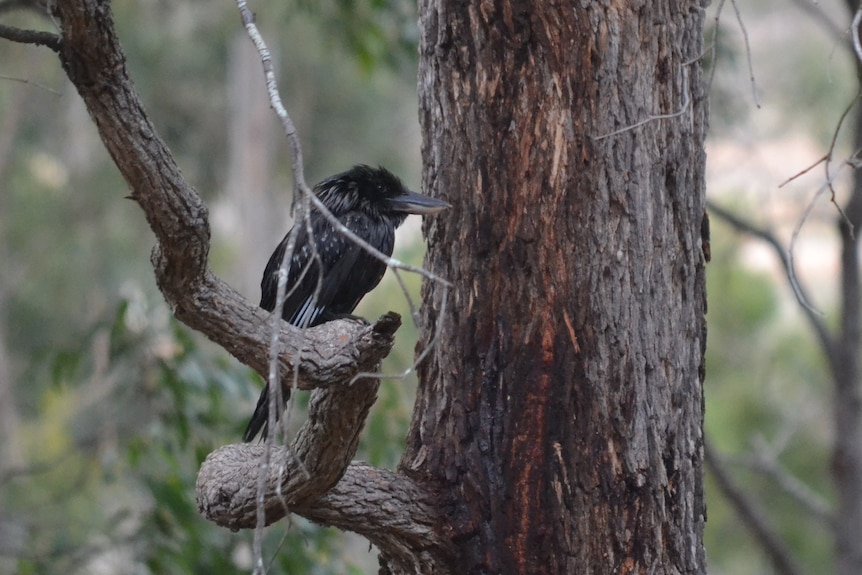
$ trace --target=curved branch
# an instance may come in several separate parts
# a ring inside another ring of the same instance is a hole
[[[787,575],[800,575],[805,572],[797,562],[791,550],[778,535],[769,523],[763,510],[755,501],[741,490],[738,485],[734,482],[725,468],[725,462],[713,451],[710,442],[704,441],[704,459],[708,468],[712,473],[721,492],[736,510],[739,516],[752,532],[762,546],[777,572]]]
[[[294,510],[299,514],[320,524],[351,530],[365,537],[379,548],[389,562],[393,572],[441,575],[450,572],[449,563],[454,554],[450,541],[440,534],[437,507],[427,489],[401,474],[373,467],[363,462],[353,462],[337,485],[322,496],[313,507]]]
[[[320,524],[352,531],[364,536],[379,548],[389,561],[400,567],[402,571],[420,574],[449,572],[448,565],[452,555],[451,547],[439,531],[440,524],[436,508],[428,491],[404,475],[371,466],[361,462],[354,462],[341,471],[340,479],[326,485],[315,485],[316,480],[307,479],[291,455],[291,450],[280,447],[273,450],[264,501],[267,525],[281,519],[288,510]],[[199,511],[209,520],[232,529],[253,529],[256,525],[256,485],[259,463],[265,455],[266,445],[235,444],[227,446],[209,455],[201,468],[196,487]],[[331,443],[316,443],[312,438],[314,432],[303,427],[292,446],[298,458],[308,466],[320,459],[307,449],[332,448]],[[311,440],[303,444],[299,438],[304,434]],[[327,473],[330,480],[334,477],[330,469]],[[370,381],[366,380],[358,385],[367,386]],[[345,457],[349,448],[339,455]],[[322,391],[319,398],[328,392]]]
[[[207,208],[195,190],[183,178],[178,167],[146,114],[129,78],[123,53],[114,29],[108,3],[91,0],[57,2],[58,17],[62,27],[60,58],[63,66],[85,103],[109,152],[131,189],[131,196],[142,208],[158,242],[152,256],[158,285],[176,317],[190,327],[202,333],[263,376],[268,374],[267,356],[270,345],[267,313],[253,305],[211,273],[208,267],[210,233]],[[301,358],[299,388],[306,389],[327,385],[334,381],[346,382],[357,373],[367,370],[388,353],[393,339],[361,323],[341,321],[310,330],[301,336],[298,329],[282,323],[281,369],[287,374]]]
[[[264,523],[272,523],[293,510],[317,521],[362,533],[382,548],[390,565],[419,573],[446,573],[442,539],[436,535],[437,518],[432,511],[431,494],[401,475],[360,465],[350,465],[365,418],[376,397],[379,380],[372,377],[350,383],[355,374],[375,370],[390,349],[401,318],[389,313],[372,326],[356,321],[334,321],[300,333],[298,329],[281,321],[279,368],[287,372],[299,364],[299,388],[316,388],[309,404],[309,417],[288,449],[273,444],[229,445],[209,455],[198,473],[197,496],[201,512],[214,522],[235,529],[256,527],[259,502],[263,502]],[[57,18],[61,25],[60,59],[64,69],[83,99],[112,158],[131,189],[131,198],[141,206],[158,242],[152,254],[157,283],[175,316],[266,377],[268,369],[269,315],[240,296],[211,272],[208,263],[210,233],[207,208],[195,190],[186,182],[146,114],[130,80],[114,28],[109,2],[102,0],[69,0],[57,3]]]
[[[750,234],[767,243],[775,252],[790,283],[797,301],[815,333],[833,370],[836,368],[837,355],[837,347],[834,339],[828,331],[825,324],[811,307],[806,302],[807,298],[804,290],[795,274],[790,260],[786,252],[774,234],[755,225],[741,218],[711,201],[707,201],[707,209],[720,219],[740,231]]]
[[[346,388],[314,390],[310,400],[308,418],[288,448],[267,443],[255,444],[234,444],[223,447],[210,454],[201,466],[196,484],[198,507],[203,516],[217,524],[235,530],[242,528],[255,528],[257,524],[258,476],[260,472],[267,474],[263,499],[266,526],[279,520],[298,507],[308,507],[339,481],[356,450],[365,419],[376,398],[379,381],[375,379],[364,379]]]

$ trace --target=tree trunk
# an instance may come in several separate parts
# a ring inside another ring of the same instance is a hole
[[[833,405],[835,438],[832,455],[832,470],[836,493],[835,519],[834,525],[836,560],[836,574],[841,575],[855,575],[862,572],[862,542],[859,537],[862,532],[862,390],[860,386],[860,373],[859,358],[862,335],[860,324],[860,266],[858,240],[862,223],[862,176],[858,170],[854,170],[850,197],[843,206],[842,213],[836,220],[841,244],[840,253],[840,321],[835,342],[835,354],[829,358],[834,384]],[[862,143],[862,112],[856,110],[853,131],[853,150],[859,150]],[[856,3],[847,2],[851,16],[856,10]],[[857,62],[857,77],[862,71],[862,64]]]
[[[423,127],[424,183],[430,194],[447,199],[454,209],[426,224],[429,243],[426,267],[453,282],[445,307],[441,286],[426,285],[423,347],[439,333],[439,343],[421,366],[417,402],[401,470],[437,493],[446,518],[443,532],[457,545],[454,573],[704,573],[702,464],[703,368],[705,338],[704,238],[704,136],[707,110],[701,70],[703,6],[675,1],[649,1],[632,4],[420,1],[420,116]]]

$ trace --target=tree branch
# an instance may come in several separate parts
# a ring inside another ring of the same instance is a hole
[[[356,451],[361,430],[368,412],[376,397],[379,381],[375,379],[364,379],[344,389],[322,389],[314,391],[310,400],[308,418],[288,448],[265,443],[228,445],[210,454],[203,463],[197,479],[196,490],[199,510],[207,519],[230,529],[253,528],[257,525],[258,475],[262,472],[267,474],[263,499],[266,526],[279,520],[297,507],[309,507],[324,493],[338,482]],[[269,456],[269,466],[261,464]]]
[[[272,444],[229,445],[209,455],[198,475],[197,494],[200,511],[213,522],[235,529],[256,527],[258,503],[263,500],[265,523],[273,523],[292,510],[313,520],[364,534],[387,554],[387,561],[416,573],[447,572],[430,493],[402,475],[355,464],[342,480],[357,447],[360,432],[375,397],[380,380],[370,377],[350,383],[356,374],[378,370],[380,360],[388,354],[401,321],[397,314],[387,314],[373,325],[344,319],[302,331],[281,321],[279,339],[279,369],[284,373],[298,372],[298,386],[303,389],[316,388],[311,397],[308,419],[288,448]],[[212,273],[208,263],[210,233],[207,208],[195,190],[183,179],[178,167],[147,116],[129,78],[124,55],[115,32],[109,2],[102,0],[67,0],[56,4],[56,16],[61,28],[61,39],[56,42],[62,66],[84,101],[111,156],[131,189],[131,196],[141,207],[158,241],[151,256],[158,286],[178,320],[202,333],[266,378],[270,343],[269,314],[251,304]],[[257,491],[259,474],[266,489]]]
[[[704,440],[704,460],[712,473],[721,492],[726,497],[742,520],[750,529],[760,543],[778,573],[786,575],[801,575],[805,572],[796,561],[791,551],[769,524],[764,511],[736,485],[725,469],[725,464],[713,450],[709,442]]]
[[[359,462],[351,463],[336,482],[325,489],[304,478],[289,449],[277,448],[273,453],[264,502],[267,524],[283,518],[288,510],[323,525],[353,531],[364,536],[379,548],[389,561],[401,566],[404,572],[418,573],[446,573],[452,551],[440,532],[436,508],[427,490],[403,475]],[[266,445],[239,444],[227,446],[211,454],[203,464],[197,483],[197,498],[199,510],[208,519],[230,529],[255,528],[256,482],[260,458],[264,456]],[[294,443],[297,457],[315,456],[303,449],[316,449],[324,446],[311,442],[301,446],[300,435],[308,432],[304,426]],[[308,459],[303,459],[306,465],[315,465]]]
[[[443,575],[450,572],[448,564],[454,553],[450,543],[439,531],[440,523],[436,506],[427,489],[401,474],[376,468],[361,462],[355,462],[350,465],[341,481],[318,500],[312,508],[295,510],[301,515],[320,524],[351,530],[364,536],[379,548],[392,567],[406,573]]]
[[[708,210],[720,219],[738,230],[752,235],[768,244],[776,254],[792,288],[797,301],[815,333],[833,370],[835,369],[837,351],[835,342],[822,320],[807,302],[807,297],[804,290],[795,273],[788,255],[774,234],[751,223],[710,201],[706,201]]]
[[[22,29],[6,25],[0,24],[0,37],[18,43],[31,44],[45,46],[56,52],[60,53],[61,47],[61,41],[60,37],[52,33],[40,31]]]
[[[753,438],[754,453],[749,457],[741,459],[741,463],[754,471],[761,473],[771,480],[789,496],[808,511],[811,516],[829,529],[835,529],[835,519],[829,503],[821,495],[783,466],[778,456],[763,438],[758,435]]]
[[[158,241],[152,256],[158,285],[176,317],[190,327],[199,331],[266,378],[268,370],[267,357],[270,344],[267,321],[270,315],[250,303],[211,272],[207,266],[210,234],[207,209],[195,190],[183,179],[175,162],[147,116],[130,81],[108,4],[91,0],[57,3],[58,18],[62,26],[60,60],[70,79],[87,105],[104,143],[131,189],[131,197],[141,206]],[[309,330],[301,337],[298,329],[282,322],[280,367],[283,373],[291,373],[297,363],[301,363],[299,388],[306,389],[347,381],[357,373],[368,370],[387,354],[392,344],[391,337],[357,322],[339,321]]]

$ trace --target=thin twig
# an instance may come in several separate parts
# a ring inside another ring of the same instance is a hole
[[[684,114],[690,105],[690,100],[688,74],[688,68],[683,65],[682,70],[683,79],[682,86],[682,92],[684,100],[681,109],[676,112],[667,114],[651,115],[644,119],[632,125],[624,127],[603,135],[593,137],[593,140],[597,141],[617,135],[637,128],[650,122],[658,120],[675,118]]]
[[[295,187],[293,200],[294,204],[298,198],[297,191],[311,196],[311,191],[305,181],[303,157],[298,133],[292,120],[283,105],[278,88],[271,55],[254,22],[254,13],[249,9],[246,0],[237,0],[237,5],[245,28],[259,53],[264,70],[266,86],[270,102],[276,114],[281,121],[291,149],[292,169]]]
[[[311,190],[305,181],[301,146],[295,126],[281,101],[270,53],[254,22],[254,16],[244,0],[236,0],[243,23],[259,54],[263,66],[268,95],[272,106],[282,125],[290,145],[294,180],[294,190],[291,207],[297,211],[296,221],[288,241],[278,274],[276,304],[272,314],[272,335],[270,349],[270,367],[268,375],[269,394],[268,433],[268,448],[264,450],[258,472],[256,526],[253,546],[255,575],[265,573],[262,545],[263,528],[265,521],[263,499],[270,462],[270,446],[275,444],[277,412],[281,404],[281,388],[278,375],[278,355],[280,326],[283,308],[287,295],[287,275],[296,245],[300,225],[304,225],[314,253],[311,257],[319,259],[310,225],[311,205],[331,224],[335,231],[346,237],[376,258],[395,270],[397,279],[407,295],[413,321],[417,321],[416,310],[403,282],[397,273],[398,269],[416,273],[443,286],[443,301],[445,306],[446,292],[452,284],[422,268],[411,266],[385,255],[363,240],[341,223]],[[299,361],[293,373],[292,389],[297,387]],[[286,429],[290,406],[282,419],[282,425]],[[319,294],[322,278],[318,277],[315,298]],[[304,465],[294,457],[307,475]],[[431,344],[437,342],[436,335]],[[417,361],[425,357],[423,353]]]
[[[822,496],[783,466],[777,455],[766,440],[762,436],[758,435],[753,438],[752,443],[755,449],[752,456],[744,460],[746,466],[765,475],[772,480],[788,495],[808,511],[810,515],[830,529],[835,527],[835,521],[829,504]]]
[[[736,14],[740,29],[743,35],[746,51],[747,61],[754,102],[757,108],[761,108],[760,102],[757,89],[752,60],[750,43],[747,31],[739,9],[736,0],[730,0]]]
[[[253,562],[255,575],[263,575],[266,571],[263,559],[263,535],[265,524],[265,514],[264,499],[267,479],[271,462],[271,451],[278,431],[276,423],[281,402],[281,391],[278,374],[278,365],[280,326],[283,306],[286,298],[287,268],[292,258],[298,233],[298,226],[294,226],[289,238],[285,253],[278,271],[276,305],[271,316],[272,320],[268,380],[267,448],[263,450],[258,470],[256,501],[256,525],[253,542]],[[301,148],[295,127],[281,101],[277,86],[271,55],[254,22],[254,17],[245,0],[237,0],[237,5],[246,31],[258,51],[263,68],[268,96],[272,106],[281,121],[291,147],[291,155],[293,163],[294,191],[292,205],[296,205],[297,191],[304,192],[308,190],[305,182]],[[300,215],[307,213],[307,201],[300,208]],[[294,378],[298,371],[298,363],[294,372]],[[303,198],[311,194],[303,193]]]
[[[816,161],[812,164],[800,171],[779,184],[778,189],[782,188],[786,185],[798,178],[804,175],[813,169],[820,164],[829,160],[829,154],[822,157]]]
[[[824,314],[808,302],[799,284],[798,277],[795,270],[795,262],[796,246],[803,227],[812,213],[818,198],[831,188],[827,185],[824,185],[817,191],[812,199],[808,203],[802,213],[793,230],[787,252],[787,262],[788,278],[800,304],[813,313],[824,318]]]
[[[415,305],[412,297],[404,281],[398,268],[392,268],[393,274],[407,301],[411,317],[414,324],[418,326],[419,322],[419,317],[418,310]]]
[[[834,176],[830,175],[829,165],[832,159],[839,135],[844,122],[850,113],[855,107],[862,96],[862,86],[855,96],[842,113],[837,124],[833,134],[829,149],[826,155],[825,169],[826,181],[831,193],[831,202],[836,208],[840,215],[847,225],[852,237],[855,233],[853,222],[850,221],[843,210],[836,201],[836,194],[832,184],[833,180],[840,173],[841,167]],[[853,159],[859,152],[858,149],[845,163],[857,168]]]
[[[62,97],[62,93],[54,89],[34,81],[23,78],[21,78],[0,74],[0,79],[7,80],[33,86],[40,89],[44,90],[58,97]]]
[[[350,380],[350,385],[363,378],[375,378],[381,380],[395,380],[402,381],[412,374],[436,346],[439,340],[440,334],[440,327],[437,323],[434,329],[434,333],[428,344],[420,353],[409,368],[398,374],[364,373],[358,373]],[[448,289],[444,286],[441,296],[441,314],[447,309]]]
[[[855,12],[851,25],[851,32],[854,50],[861,65],[862,63],[862,43],[860,43],[859,30],[859,26],[862,21],[862,5],[860,5]]]

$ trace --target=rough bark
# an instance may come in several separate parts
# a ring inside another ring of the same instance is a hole
[[[426,286],[423,313],[426,346],[435,326],[440,332],[440,344],[420,368],[420,388],[401,469],[439,494],[439,504],[447,513],[446,534],[457,545],[455,573],[704,573],[702,468],[703,356],[705,341],[704,257],[700,232],[704,216],[704,135],[707,113],[699,66],[703,6],[695,3],[649,1],[626,5],[588,4],[426,0],[420,3],[420,116],[423,127],[426,188],[450,202],[454,209],[428,225],[428,268],[455,283],[444,310],[439,287]]]
[[[246,444],[228,445],[210,454],[201,467],[196,486],[198,508],[206,518],[230,529],[254,528],[257,522],[258,476],[261,472],[267,474],[266,489],[262,497],[267,525],[282,518],[291,510],[298,507],[310,508],[316,500],[338,482],[355,454],[364,422],[376,398],[379,381],[375,379],[359,380],[347,389],[326,389],[313,391],[309,404],[308,418],[292,442],[290,449]]]

